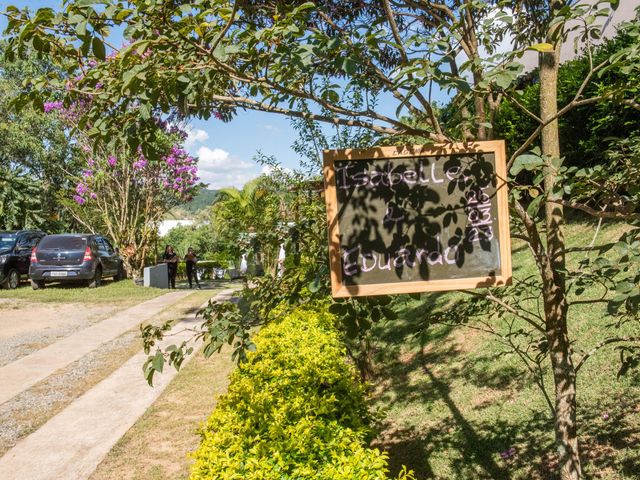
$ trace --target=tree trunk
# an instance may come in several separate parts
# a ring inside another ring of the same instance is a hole
[[[571,355],[571,349],[567,329],[567,312],[566,287],[564,275],[565,259],[563,252],[565,247],[563,232],[563,208],[559,204],[545,201],[545,214],[547,241],[547,259],[543,272],[543,294],[547,339],[555,386],[555,433],[558,452],[560,473],[563,480],[579,480],[582,476],[577,435],[576,412],[576,374]],[[557,115],[557,82],[560,52],[559,43],[554,52],[540,54],[540,103],[541,119],[545,123]],[[562,190],[556,186],[557,177],[556,170],[560,165],[560,153],[558,123],[557,119],[548,123],[542,130],[542,153],[547,163],[544,182],[544,189],[549,201],[562,196]]]
[[[476,118],[476,122],[478,126],[477,133],[477,139],[481,141],[490,140],[492,136],[492,128],[487,128],[487,117],[485,109],[485,98],[484,94],[475,93],[474,96],[474,102]],[[482,71],[475,69],[473,70],[474,84],[476,85],[482,81]]]

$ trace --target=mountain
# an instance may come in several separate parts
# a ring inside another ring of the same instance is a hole
[[[175,219],[192,219],[201,211],[209,207],[213,203],[217,196],[219,191],[210,189],[202,189],[199,194],[194,197],[191,201],[175,207],[168,213],[167,217]]]

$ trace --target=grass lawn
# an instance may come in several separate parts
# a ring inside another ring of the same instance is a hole
[[[0,289],[0,299],[14,299],[47,303],[85,303],[132,304],[153,298],[168,292],[169,290],[136,286],[132,280],[126,280],[115,282],[110,280],[105,282],[98,288],[91,289],[74,284],[48,284],[44,290],[32,290],[30,286],[23,282],[20,288],[13,290]]]
[[[556,462],[552,420],[545,399],[519,359],[504,348],[492,335],[462,327],[434,326],[422,331],[416,326],[427,318],[434,304],[454,309],[462,293],[424,294],[420,300],[399,301],[400,319],[376,326],[378,375],[374,382],[373,406],[381,410],[382,430],[374,444],[389,451],[393,473],[403,464],[414,470],[418,478],[443,479],[554,479]],[[640,479],[640,373],[616,379],[619,362],[618,353],[612,348],[602,350],[588,361],[577,376],[579,433],[586,477],[611,480]],[[569,322],[570,338],[574,340],[574,350],[588,350],[603,338],[610,320],[603,304],[571,306]],[[532,257],[522,242],[514,241],[514,277],[523,278],[536,272]],[[595,230],[595,223],[582,222],[567,226],[568,245],[588,244]],[[604,243],[616,240],[625,227],[611,223],[603,227],[596,243]],[[571,255],[569,261],[574,267],[584,254]],[[552,396],[553,382],[547,370],[546,383]],[[638,334],[630,327],[620,335]],[[508,459],[499,454],[513,448]],[[526,307],[538,308],[533,301]]]
[[[229,375],[233,367],[230,351],[224,350],[206,360],[200,352],[194,352],[194,358],[177,375],[158,399],[114,447],[89,480],[174,480],[188,478],[191,461],[188,457],[188,452],[194,451],[199,444],[200,440],[197,430],[215,408],[216,397],[226,391]]]

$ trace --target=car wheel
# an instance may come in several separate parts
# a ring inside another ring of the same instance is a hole
[[[96,288],[100,286],[102,281],[102,267],[98,266],[95,271],[94,277],[90,280],[88,282],[88,288]]]
[[[120,281],[126,279],[126,273],[124,267],[124,266],[121,262],[118,267],[118,269],[117,273],[113,278],[114,281]]]
[[[35,280],[31,280],[31,286],[33,290],[45,289],[45,284],[44,280],[40,280],[36,281]]]
[[[19,286],[20,280],[20,276],[17,270],[13,269],[11,269],[8,273],[5,282],[4,286],[9,289],[15,289]]]

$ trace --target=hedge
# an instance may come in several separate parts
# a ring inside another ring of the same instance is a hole
[[[222,266],[223,264],[217,261],[202,260],[197,262],[196,267],[202,274],[202,279],[209,279],[213,278],[213,268],[227,268]],[[177,273],[178,277],[182,278],[186,278],[186,262],[178,262],[177,267]]]
[[[269,324],[254,337],[257,350],[249,354],[248,361],[233,372],[227,393],[220,398],[216,408],[201,431],[202,440],[199,448],[193,455],[195,462],[192,467],[191,480],[273,479],[284,480],[302,479],[369,480],[387,479],[387,455],[366,445],[372,433],[369,427],[370,418],[365,401],[364,387],[357,379],[353,367],[346,362],[345,352],[330,315],[308,309],[298,309],[278,323]],[[399,478],[410,479],[413,475],[402,472]]]

